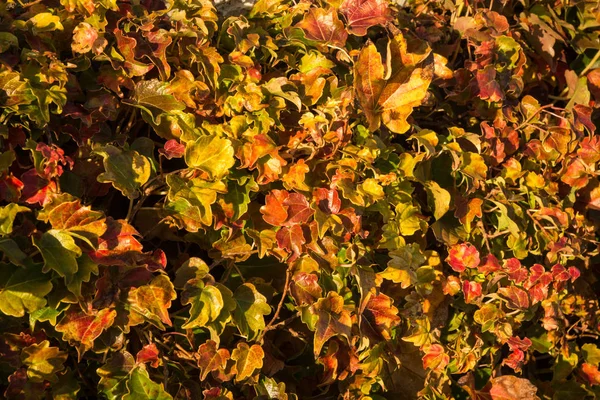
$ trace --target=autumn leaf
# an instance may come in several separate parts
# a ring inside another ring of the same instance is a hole
[[[343,24],[339,19],[336,11],[333,7],[328,10],[321,8],[311,8],[301,21],[296,25],[304,30],[305,34],[308,39],[314,40],[339,47],[344,47],[348,35]]]
[[[314,344],[314,351],[315,357],[318,357],[324,344],[331,338],[335,336],[343,336],[349,339],[352,323],[350,313],[344,307],[344,300],[340,295],[334,292],[329,292],[326,297],[320,299],[310,307],[310,311],[316,316],[317,320],[315,327]]]
[[[171,305],[171,301],[177,298],[173,285],[167,276],[163,275],[157,275],[149,284],[130,290],[128,294],[127,301],[130,309],[129,320],[129,325],[132,326],[138,325],[146,321],[154,325],[160,329],[164,329],[164,325],[173,326],[168,311]]]
[[[138,366],[131,372],[126,384],[129,392],[122,398],[125,400],[137,400],[146,399],[167,400],[174,398],[164,390],[163,384],[159,384],[151,380],[147,371],[143,365]]]
[[[95,153],[103,157],[103,161],[105,172],[98,176],[98,181],[104,183],[110,183],[127,197],[134,199],[138,197],[141,186],[147,182],[151,175],[151,164],[147,157],[143,156],[134,150],[125,151],[111,145],[95,149]]]
[[[525,379],[510,375],[505,375],[496,378],[492,378],[490,382],[491,386],[489,394],[493,400],[510,400],[514,399],[533,400],[539,399],[536,395],[537,389],[531,382]]]
[[[383,0],[344,0],[340,6],[340,10],[344,15],[348,23],[349,31],[353,34],[359,36],[363,36],[367,34],[367,29],[376,25],[385,25],[392,20],[392,14],[387,1]]]
[[[398,315],[398,309],[393,305],[393,300],[388,296],[382,293],[370,296],[362,315],[362,325],[361,327],[373,337],[377,338],[379,336],[386,340],[391,339],[391,331],[395,326],[399,324],[401,319]]]
[[[67,353],[63,352],[57,347],[51,346],[49,340],[45,340],[37,344],[33,344],[23,349],[21,356],[21,362],[27,366],[27,377],[34,382],[38,382],[49,381],[54,382],[58,379],[56,374],[65,368],[64,364],[67,358]]]
[[[468,243],[464,243],[455,245],[449,250],[449,254],[446,260],[453,270],[457,272],[462,272],[468,268],[477,268],[480,263],[480,258],[478,250],[472,245]]]
[[[65,315],[55,327],[56,331],[63,334],[63,340],[75,343],[78,347],[79,357],[93,347],[95,339],[104,331],[112,325],[116,316],[116,310],[105,309],[89,314],[84,313],[72,307]]]
[[[230,140],[213,136],[200,136],[196,141],[187,143],[186,147],[185,158],[186,163],[191,167],[200,169],[208,173],[211,179],[217,179],[223,177],[235,163],[234,155],[234,151]]]
[[[218,344],[211,339],[199,346],[197,360],[200,371],[200,380],[203,381],[207,378],[208,374],[213,371],[217,371],[225,368],[227,360],[231,358],[229,351],[226,349],[218,349]]]
[[[244,342],[239,342],[231,355],[231,359],[235,361],[237,373],[235,378],[237,382],[242,381],[252,375],[255,370],[262,368],[263,364],[264,352],[261,346],[257,344],[250,346]]]

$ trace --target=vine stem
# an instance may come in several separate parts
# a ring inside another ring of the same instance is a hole
[[[598,50],[596,54],[587,66],[581,72],[579,75],[580,77],[585,75],[600,58],[600,50]]]
[[[281,299],[278,304],[277,308],[273,317],[264,330],[263,333],[267,331],[272,327],[274,323],[278,318],[286,298],[289,289],[291,276],[291,266],[289,266],[286,271],[286,279]]]

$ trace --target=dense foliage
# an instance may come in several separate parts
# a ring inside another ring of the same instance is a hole
[[[9,0],[0,2],[0,370],[6,399],[385,399],[413,398],[436,399],[580,399],[600,397],[599,307],[600,138],[595,127],[600,119],[600,4],[596,1],[450,0],[259,0],[246,16],[221,17],[210,0]]]

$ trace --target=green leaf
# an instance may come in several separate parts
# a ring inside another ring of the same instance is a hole
[[[451,196],[449,192],[434,181],[427,181],[425,184],[425,189],[427,193],[428,197],[428,203],[431,209],[433,210],[435,219],[439,219],[444,216],[450,207]]]
[[[587,363],[597,366],[600,364],[600,349],[595,344],[587,343],[582,346],[582,349],[583,357]]]
[[[43,233],[40,239],[33,238],[33,243],[40,251],[45,262],[43,273],[52,270],[56,271],[62,277],[76,273],[78,269],[77,257],[82,255],[81,249],[75,243],[74,239],[69,234],[59,230],[52,229]]]
[[[230,140],[216,136],[201,136],[194,142],[188,143],[186,147],[185,160],[188,166],[200,169],[208,173],[211,179],[218,179],[224,176],[235,163],[234,155],[234,151]]]
[[[139,195],[139,188],[148,181],[151,175],[151,164],[148,158],[141,155],[136,151],[131,150],[127,151],[109,145],[98,149],[94,151],[103,157],[103,161],[105,172],[97,176],[98,181],[104,183],[111,183],[126,196],[131,199],[136,199]]]
[[[81,290],[83,282],[89,282],[92,275],[98,275],[99,272],[97,264],[91,260],[89,256],[85,255],[77,259],[78,268],[76,273],[65,276],[65,282],[69,291],[79,298],[83,297],[82,296]]]
[[[61,313],[62,311],[57,310],[54,308],[49,307],[45,307],[40,309],[29,314],[29,322],[32,330],[35,330],[35,325],[38,321],[43,322],[48,321],[52,326],[56,325],[57,318]]]
[[[0,264],[0,311],[7,315],[15,317],[23,317],[25,312],[32,313],[42,308],[46,305],[46,300],[44,297],[51,291],[53,286],[48,275],[43,275],[38,265],[34,265],[26,268],[21,268],[6,264]]]
[[[0,208],[0,236],[4,236],[8,235],[12,233],[14,221],[18,212],[28,212],[31,210],[26,207],[20,206],[14,203],[11,203],[6,206]]]
[[[172,399],[172,396],[165,391],[162,384],[158,384],[151,380],[145,367],[145,365],[138,365],[131,373],[126,385],[129,393],[123,397],[123,400],[165,400]]]
[[[129,377],[136,364],[133,356],[129,353],[123,350],[122,352],[114,353],[107,363],[96,370],[100,380],[98,384],[99,392],[106,396],[107,400],[122,400],[124,396],[128,393],[128,389],[127,385]]]
[[[249,283],[245,283],[237,288],[234,294],[234,299],[237,306],[234,311],[233,316],[233,320],[242,335],[249,340],[254,340],[265,327],[264,315],[271,314],[271,308],[267,302],[265,297],[259,292],[253,284]]]
[[[185,104],[177,100],[177,98],[170,93],[168,83],[160,81],[156,79],[144,81],[138,82],[135,87],[134,94],[131,100],[124,101],[126,103],[144,110],[156,125],[161,124],[161,115],[171,112],[182,111],[186,108]]]
[[[12,47],[18,47],[18,38],[14,35],[8,32],[0,32],[0,53],[2,53],[8,50]]]

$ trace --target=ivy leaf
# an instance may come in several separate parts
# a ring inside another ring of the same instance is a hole
[[[95,153],[102,156],[105,172],[97,176],[100,183],[110,183],[127,197],[133,199],[139,197],[139,188],[149,180],[151,173],[151,165],[148,158],[133,150],[124,150],[108,144],[107,146],[96,149]]]
[[[83,282],[89,282],[92,275],[98,275],[99,271],[98,266],[95,262],[91,260],[89,256],[85,255],[77,259],[78,267],[76,274],[70,274],[65,277],[65,282],[69,291],[79,298],[83,297],[82,296],[81,290]]]
[[[31,210],[26,207],[20,206],[14,203],[11,203],[3,207],[0,207],[0,236],[6,236],[12,233],[14,220],[15,220],[17,213],[24,212],[28,212]]]
[[[197,168],[208,173],[211,179],[219,179],[226,175],[235,162],[234,155],[234,151],[230,140],[216,136],[201,136],[193,142],[187,143],[186,147],[185,158],[186,164],[192,168]]]
[[[173,285],[167,276],[163,275],[159,275],[152,280],[149,284],[132,289],[129,292],[127,301],[130,308],[129,325],[132,326],[138,325],[146,321],[162,330],[166,329],[163,324],[170,326],[172,325],[168,310],[170,308],[172,300],[176,299],[176,294]]]
[[[238,342],[236,349],[234,349],[231,355],[232,360],[236,361],[236,366],[237,374],[235,379],[238,383],[253,375],[254,371],[263,367],[264,352],[261,346],[257,344],[250,346],[244,342]]]
[[[344,47],[348,36],[343,23],[338,19],[337,11],[333,8],[326,10],[322,8],[311,8],[297,26],[303,29],[307,38],[313,40],[340,47]]]
[[[142,109],[155,125],[159,125],[163,114],[179,111],[183,111],[186,107],[184,103],[180,102],[174,95],[170,93],[170,88],[168,83],[155,79],[150,80],[141,81],[136,84],[132,99],[124,102],[135,107]],[[120,36],[124,42],[132,40],[135,46],[135,39],[124,36]],[[139,63],[131,57],[132,66]],[[140,63],[142,68],[147,68]]]
[[[508,300],[507,307],[514,310],[517,309],[527,309],[530,305],[528,293],[524,290],[514,286],[508,287],[503,287],[498,290],[499,295],[500,294]]]
[[[182,221],[182,227],[191,232],[196,232],[204,225],[211,226],[213,217],[211,205],[216,202],[218,193],[225,193],[227,189],[226,185],[221,181],[212,182],[197,178],[187,180],[175,175],[170,175],[166,178],[169,189],[167,197],[168,201],[164,208],[172,214],[178,219]]]
[[[314,351],[315,357],[318,357],[324,344],[331,338],[338,335],[343,336],[349,339],[352,325],[350,314],[344,307],[344,300],[337,292],[330,291],[326,297],[320,299],[310,307],[310,312],[316,316],[317,320],[314,338]]]
[[[253,284],[249,283],[245,283],[237,288],[234,294],[234,299],[237,306],[234,311],[232,317],[241,334],[249,340],[254,340],[265,327],[264,315],[271,314],[271,308],[267,302],[265,297],[259,292]]]
[[[398,315],[398,309],[393,306],[393,300],[388,296],[382,293],[375,295],[371,295],[362,314],[361,325],[362,330],[366,332],[372,337],[378,338],[380,337],[386,340],[391,339],[391,332],[392,328],[399,324],[401,319]]]
[[[274,226],[282,226],[288,218],[288,207],[284,203],[289,196],[289,192],[282,190],[276,190],[278,189],[272,191],[266,195],[265,200],[266,204],[260,208],[260,211],[263,215],[263,219],[268,223]]]
[[[385,25],[393,19],[391,12],[388,6],[388,2],[384,0],[344,0],[340,7],[340,11],[344,14],[348,23],[349,31],[353,34],[359,36],[366,36],[368,28],[377,25]]]
[[[400,283],[403,288],[407,288],[413,285],[417,282],[417,270],[426,260],[426,259],[420,249],[419,245],[415,243],[404,246],[396,250],[390,251],[391,260],[389,261],[385,270],[378,274],[382,278],[390,280],[395,283]]]
[[[34,382],[39,382],[48,381],[55,382],[59,379],[56,374],[64,369],[64,363],[68,357],[67,353],[63,352],[57,347],[50,346],[50,342],[47,339],[37,344],[34,344],[23,349],[21,356],[21,362],[27,366],[27,375],[30,380]]]
[[[47,275],[43,275],[38,265],[32,265],[25,268],[14,267],[12,265],[0,263],[0,311],[6,315],[17,317],[23,317],[25,312],[32,313],[42,308],[46,305],[46,301],[45,296],[52,291],[53,286]]]
[[[76,307],[71,307],[55,328],[56,331],[63,334],[62,339],[77,345],[80,359],[85,352],[93,347],[95,339],[99,337],[101,333],[110,327],[113,323],[116,316],[116,311],[107,308],[99,311],[88,314],[76,309]]]
[[[43,209],[38,213],[38,219],[51,224],[54,229],[63,231],[71,234],[77,237],[87,239],[88,243],[92,244],[89,240],[96,240],[105,233],[107,228],[104,213],[97,211],[93,211],[89,206],[82,206],[79,200],[67,194],[61,194],[51,198],[49,202],[45,204]]]
[[[377,104],[382,91],[385,86],[384,73],[384,67],[381,56],[374,44],[369,42],[360,52],[355,67],[354,87],[358,98],[367,119],[370,131],[375,131],[380,126],[380,119]]]
[[[231,358],[228,349],[218,349],[218,346],[216,342],[212,340],[208,340],[199,347],[198,352],[198,366],[200,369],[200,381],[204,381],[210,372],[221,370],[225,368],[228,360]]]
[[[33,312],[29,313],[29,323],[33,331],[35,329],[35,325],[38,321],[42,322],[47,321],[53,326],[56,326],[57,317],[63,312],[50,307],[44,307]]]
[[[290,286],[290,290],[296,302],[300,306],[307,305],[311,305],[320,298],[322,294],[322,290],[318,283],[318,275],[311,273],[307,273],[302,271],[295,274],[292,279]]]
[[[283,206],[287,207],[287,213],[288,217],[284,225],[289,226],[297,224],[301,224],[307,222],[310,217],[315,213],[310,207],[310,205],[306,197],[301,194],[297,193],[290,193],[287,197],[283,202]]]
[[[510,375],[505,375],[490,379],[491,386],[489,393],[493,400],[510,400],[514,399],[531,400],[535,400],[539,399],[536,395],[537,389],[529,380]]]
[[[156,400],[166,400],[173,399],[171,395],[166,392],[162,384],[159,384],[151,380],[147,371],[144,365],[139,365],[133,369],[126,384],[129,393],[123,397],[123,400],[145,400],[149,399]]]
[[[133,356],[129,353],[127,351],[114,353],[107,363],[101,367],[97,369],[97,373],[100,378],[98,385],[100,392],[106,396],[108,400],[121,400],[128,392],[127,383],[130,375],[136,364]]]
[[[82,255],[81,249],[75,243],[74,239],[66,232],[59,230],[52,229],[43,233],[40,239],[33,237],[33,243],[40,251],[45,262],[43,272],[47,272],[51,270],[56,271],[62,277],[76,273],[78,269],[77,257]]]
[[[278,231],[276,236],[277,242],[279,247],[287,250],[293,254],[292,260],[296,258],[302,253],[302,247],[306,242],[303,231],[302,227],[299,225],[294,225],[290,227],[285,226]]]
[[[32,32],[35,34],[42,32],[52,31],[57,30],[63,30],[64,28],[61,22],[60,17],[47,12],[43,12],[37,14],[29,19],[28,21],[32,26]]]
[[[480,257],[479,253],[476,248],[472,245],[468,243],[463,243],[452,246],[450,250],[449,249],[449,254],[446,260],[453,270],[457,272],[462,272],[466,269],[469,268],[473,269],[478,267],[480,263]]]
[[[190,316],[182,328],[187,329],[198,327],[203,327],[218,318],[224,306],[224,302],[221,293],[217,287],[199,282],[194,286],[188,282],[186,289],[182,294],[181,301],[183,305],[191,304]]]
[[[449,209],[450,208],[451,196],[449,192],[434,181],[427,181],[424,186],[428,196],[428,202],[431,209],[433,210],[435,219],[439,219],[444,216]]]

